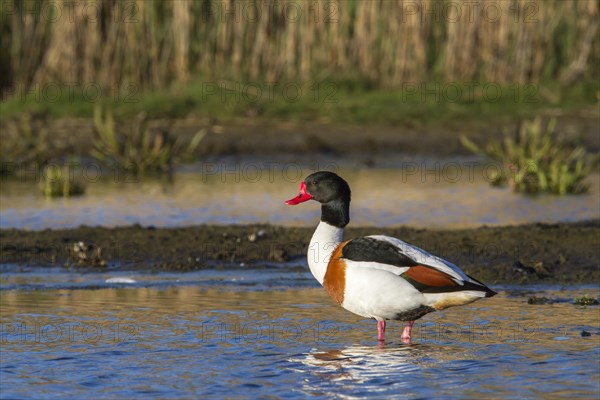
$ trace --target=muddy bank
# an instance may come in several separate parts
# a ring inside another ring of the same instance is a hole
[[[161,228],[134,226],[114,228],[82,227],[76,229],[31,231],[10,229],[0,231],[1,264],[48,266],[68,266],[85,271],[89,269],[137,269],[183,271],[208,268],[262,268],[281,267],[282,261],[289,268],[304,268],[307,248],[313,229],[264,225],[242,225],[224,226],[203,225],[185,228]],[[369,234],[386,234],[401,238],[458,264],[468,273],[488,283],[597,283],[600,279],[600,258],[597,247],[600,237],[600,220],[579,223],[541,224],[501,227],[485,227],[461,230],[428,230],[408,228],[347,228],[346,238]]]
[[[500,137],[506,132],[513,132],[519,124],[519,118],[499,117],[492,122],[475,118],[450,120],[443,124],[435,125],[425,123],[417,124],[408,120],[401,124],[389,124],[381,123],[364,125],[305,121],[299,122],[240,117],[234,120],[221,121],[204,117],[191,116],[181,119],[157,119],[149,121],[148,128],[161,130],[168,126],[173,137],[182,137],[185,141],[191,139],[198,130],[204,129],[207,133],[193,155],[198,158],[245,155],[278,155],[283,153],[302,154],[355,155],[376,155],[396,153],[436,156],[457,156],[471,154],[459,141],[460,135],[466,135],[479,144]],[[88,118],[65,118],[53,119],[45,115],[35,114],[29,123],[31,131],[43,144],[48,159],[58,159],[70,156],[88,157],[93,146],[95,134],[93,121]],[[597,134],[598,126],[598,112],[595,107],[578,112],[557,113],[555,109],[541,114],[548,118],[557,118],[557,130],[569,137],[578,139],[590,152],[600,151],[600,138]],[[0,124],[0,140],[8,142],[22,136],[17,121],[3,120]],[[127,124],[117,125],[121,130],[128,129]],[[12,161],[13,154],[7,154],[6,159]]]

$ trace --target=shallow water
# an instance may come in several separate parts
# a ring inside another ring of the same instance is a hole
[[[135,272],[77,273],[66,270],[44,270],[4,265],[0,286],[1,323],[0,398],[62,399],[67,398],[223,398],[286,397],[415,398],[597,398],[600,393],[600,331],[599,308],[574,306],[570,300],[583,294],[599,296],[598,286],[563,289],[558,287],[503,287],[497,297],[428,315],[415,323],[413,344],[407,345],[400,342],[401,323],[388,323],[387,343],[377,344],[375,321],[361,319],[335,306],[307,272],[284,267],[261,270],[203,271],[184,274],[156,274]],[[562,300],[555,304],[527,305],[527,298],[533,294]],[[135,283],[106,283],[110,278],[127,278]]]
[[[175,174],[173,182],[146,179],[140,182],[123,173],[108,178],[92,180],[94,169],[80,175],[89,176],[86,195],[80,197],[53,199],[44,199],[36,181],[14,179],[2,181],[0,193],[0,228],[19,228],[34,229],[75,227],[82,224],[94,226],[114,226],[138,223],[144,226],[185,226],[206,223],[264,223],[313,226],[318,219],[320,210],[315,204],[293,207],[285,206],[283,202],[297,194],[299,183],[305,176],[321,168],[335,170],[348,180],[353,190],[351,216],[353,225],[397,226],[402,225],[427,228],[457,228],[537,222],[566,222],[600,218],[600,174],[590,177],[591,188],[589,194],[577,196],[543,196],[529,197],[515,194],[508,188],[495,188],[489,185],[487,176],[497,169],[470,159],[441,161],[408,161],[367,169],[358,166],[329,163],[269,163],[257,161],[197,164]]]

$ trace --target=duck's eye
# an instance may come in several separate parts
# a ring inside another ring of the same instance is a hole
[[[314,185],[315,185],[319,182],[317,180],[313,180],[311,183]]]

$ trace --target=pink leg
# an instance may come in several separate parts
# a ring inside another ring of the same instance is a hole
[[[402,333],[401,340],[402,338],[403,342],[410,342],[411,338],[411,332],[414,322],[415,321],[408,321]]]
[[[378,330],[378,341],[384,341],[385,332],[386,324],[385,320],[380,320],[382,321],[378,321],[378,326],[377,324]]]

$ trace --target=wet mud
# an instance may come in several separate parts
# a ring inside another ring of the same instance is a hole
[[[498,117],[492,124],[489,120],[460,118],[440,124],[416,124],[407,120],[404,124],[352,124],[303,121],[298,122],[249,118],[241,118],[225,121],[191,116],[181,120],[158,119],[151,122],[153,127],[169,126],[174,137],[181,137],[187,142],[202,128],[208,132],[193,155],[198,158],[232,156],[296,154],[363,155],[377,156],[396,153],[451,157],[472,154],[460,143],[460,136],[465,135],[480,145],[489,142],[490,138],[497,138],[508,132],[514,132],[521,120],[517,117]],[[49,159],[58,159],[71,156],[89,157],[94,142],[95,130],[92,118],[63,118],[53,119],[43,115],[34,115],[31,122],[31,129],[36,134],[43,130],[52,132],[44,145]],[[557,117],[557,130],[578,141],[591,152],[600,152],[600,137],[598,133],[598,111],[594,108],[587,109],[556,116],[554,110],[552,116]],[[0,120],[0,140],[4,141],[19,136],[16,125]]]
[[[55,267],[68,267],[84,271],[101,269],[120,270],[155,270],[184,271],[213,268],[306,268],[305,259],[313,228],[305,228],[264,225],[203,225],[181,228],[160,228],[135,226],[108,228],[83,226],[75,229],[65,229],[33,231],[6,229],[0,231],[0,263],[26,266]],[[346,238],[372,234],[384,234],[397,237],[453,262],[469,274],[489,284],[523,284],[540,283],[559,284],[582,283],[592,284],[600,282],[600,219],[578,223],[538,224],[455,230],[429,230],[404,227],[394,228],[356,227],[346,229]]]

